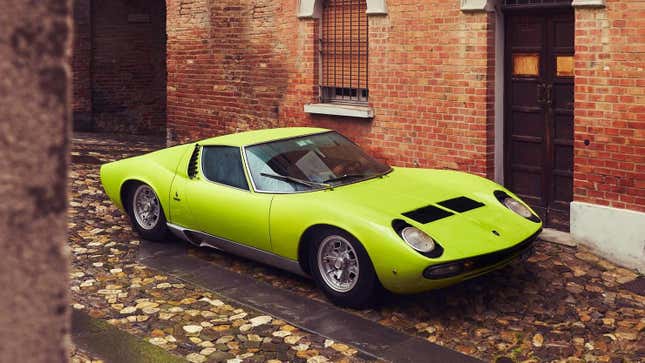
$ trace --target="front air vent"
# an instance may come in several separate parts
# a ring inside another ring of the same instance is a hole
[[[448,217],[454,214],[454,213],[447,211],[431,205],[421,208],[408,212],[401,214],[417,222],[424,224],[444,218]]]
[[[189,178],[193,179],[193,178],[197,176],[198,171],[200,146],[199,144],[196,144],[190,159],[189,161],[187,173]]]
[[[448,209],[461,213],[478,208],[484,206],[484,204],[466,197],[459,197],[439,202],[438,204]]]

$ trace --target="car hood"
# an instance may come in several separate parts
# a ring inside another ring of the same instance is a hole
[[[335,188],[329,195],[338,206],[348,202],[354,206],[358,205],[385,216],[387,220],[401,219],[423,230],[437,240],[452,257],[457,258],[485,253],[510,247],[529,237],[539,229],[539,225],[515,214],[502,205],[492,193],[496,190],[506,190],[490,180],[473,175],[449,170],[394,168],[390,173],[380,178],[376,178]],[[446,203],[457,198],[467,206]]]

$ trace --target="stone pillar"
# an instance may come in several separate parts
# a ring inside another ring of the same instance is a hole
[[[64,362],[68,360],[69,313],[68,300],[68,256],[65,251],[66,237],[66,201],[68,138],[68,126],[70,119],[70,73],[68,65],[71,45],[71,8],[69,0],[42,0],[38,1],[4,0],[0,18],[0,275],[0,362]]]

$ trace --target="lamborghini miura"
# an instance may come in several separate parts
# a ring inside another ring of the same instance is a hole
[[[317,284],[333,302],[343,306],[362,307],[369,305],[382,288],[397,293],[413,293],[443,287],[490,272],[530,253],[534,240],[542,228],[542,222],[530,207],[510,191],[490,180],[460,171],[393,167],[370,156],[349,139],[332,130],[313,128],[282,128],[237,133],[172,147],[102,165],[100,176],[106,193],[117,206],[128,214],[134,229],[144,240],[167,241],[168,231],[195,245],[215,248],[313,278]]]

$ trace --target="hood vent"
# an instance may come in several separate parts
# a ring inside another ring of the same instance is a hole
[[[466,197],[459,197],[439,202],[438,204],[448,209],[461,213],[478,208],[484,206],[484,204]]]
[[[454,214],[453,211],[461,213],[484,206],[484,204],[463,196],[436,203],[444,208],[451,210],[449,211],[431,205],[401,214],[413,220],[422,224],[426,224],[434,221],[448,217]]]
[[[454,214],[454,213],[444,210],[431,205],[408,212],[401,214],[417,222],[424,224],[450,216]]]

